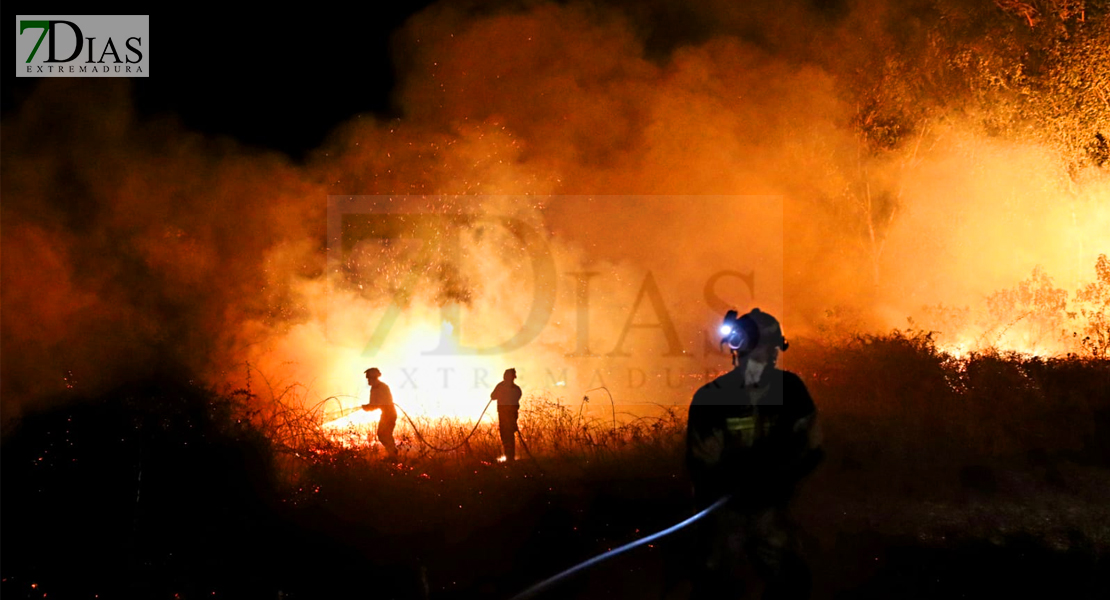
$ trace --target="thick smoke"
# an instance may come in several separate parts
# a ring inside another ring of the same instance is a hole
[[[323,208],[307,199],[322,192],[305,180],[304,173],[276,155],[247,151],[228,140],[210,139],[185,131],[171,120],[138,123],[131,113],[128,88],[114,85],[84,85],[70,81],[46,81],[3,129],[3,391],[5,411],[14,411],[29,397],[54,397],[72,387],[84,392],[158,372],[200,376],[229,358],[228,336],[248,314],[276,320],[286,317],[281,279],[297,273],[310,275],[321,266],[302,260],[280,260],[285,245],[303,243],[316,235]]]
[[[580,346],[576,273],[600,272],[591,282],[589,346],[599,354],[613,353],[650,272],[692,371],[722,366],[727,359],[705,352],[705,334],[720,307],[705,300],[706,278],[723,271],[756,272],[756,295],[729,279],[718,288],[722,301],[743,308],[756,304],[784,316],[788,333],[815,333],[830,310],[850,307],[864,326],[889,329],[929,304],[971,305],[1042,266],[1066,284],[1089,278],[1095,255],[1110,249],[1107,183],[1095,165],[1078,166],[1044,139],[998,131],[970,107],[975,90],[947,85],[943,69],[932,69],[923,19],[878,3],[810,5],[719,2],[688,9],[659,4],[604,8],[578,3],[479,11],[438,4],[412,19],[396,40],[404,81],[396,96],[404,117],[390,122],[363,116],[341,126],[306,164],[187,131],[172,119],[136,120],[125,86],[46,80],[3,127],[3,409],[8,418],[36,398],[64,398],[70,387],[89,394],[118,382],[171,369],[213,384],[241,385],[252,368],[276,387],[300,382],[316,397],[359,391],[366,338],[402,286],[409,290],[396,331],[434,346],[442,335],[442,306],[459,306],[465,344],[497,343],[526,320],[528,303],[538,292],[554,295],[553,316],[532,345],[477,368],[517,366],[539,383]],[[328,263],[328,195],[393,195],[383,202],[393,213],[448,212],[510,217],[531,225],[556,262],[557,288],[532,290],[533,273],[513,266],[520,242],[470,221],[447,234],[461,242],[461,253],[429,263],[399,243],[363,244],[350,264]],[[675,364],[665,327],[633,329],[624,346],[632,356],[610,358],[606,368],[656,377]],[[904,65],[921,61],[922,82],[901,83],[889,72],[892,55]],[[649,292],[634,323],[658,323]],[[582,376],[567,387],[590,385],[596,357]],[[610,195],[684,196],[680,198],[620,199]]]

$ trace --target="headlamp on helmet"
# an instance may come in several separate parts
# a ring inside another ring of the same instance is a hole
[[[786,350],[788,345],[782,335],[781,328],[777,320],[772,316],[762,312],[757,308],[741,317],[736,310],[729,310],[725,316],[719,331],[722,337],[720,342],[722,346],[727,344],[729,348],[734,354],[743,355],[750,353],[760,346],[777,347]]]

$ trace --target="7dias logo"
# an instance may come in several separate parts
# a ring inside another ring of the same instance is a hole
[[[147,77],[149,72],[149,15],[87,15],[83,16],[17,16],[17,69],[17,77]]]

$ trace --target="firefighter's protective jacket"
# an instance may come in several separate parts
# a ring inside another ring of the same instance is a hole
[[[733,494],[734,502],[753,505],[772,505],[787,501],[799,479],[815,467],[823,455],[816,425],[816,407],[803,381],[793,373],[769,367],[765,369],[760,380],[754,385],[745,385],[744,369],[736,369],[703,386],[696,392],[690,407],[687,430],[687,461],[699,503],[708,504],[725,494]]]
[[[380,408],[388,410],[394,408],[394,401],[389,386],[382,381],[377,381],[371,384],[370,396],[368,405],[373,409]]]
[[[497,400],[498,407],[513,406],[519,406],[522,395],[522,389],[514,383],[507,381],[500,381],[491,393],[491,399]]]

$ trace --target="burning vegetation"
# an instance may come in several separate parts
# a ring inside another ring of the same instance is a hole
[[[1104,592],[1110,419],[1110,19],[1105,3],[942,0],[923,2],[706,3],[696,6],[552,3],[477,10],[443,2],[415,15],[398,34],[398,119],[360,116],[337,127],[325,145],[301,161],[191,131],[171,117],[139,118],[127,87],[49,79],[3,123],[2,355],[5,593],[332,597],[362,588],[340,576],[360,569],[383,596],[506,597],[554,571],[688,515],[690,493],[681,460],[686,407],[694,390],[730,366],[713,335],[725,309],[759,306],[781,317],[792,348],[784,362],[810,386],[826,430],[829,457],[799,509],[822,591],[890,591],[924,555],[955,576],[936,591],[989,589],[958,566],[970,546],[1007,565],[1020,553],[1063,564],[1076,597]],[[505,462],[489,392],[508,366],[521,373],[521,460]],[[378,366],[400,409],[397,460],[384,460],[362,373]],[[628,567],[643,588],[682,590],[678,542],[637,556]],[[1000,575],[1002,592],[1041,589]],[[40,525],[9,529],[15,516]]]

